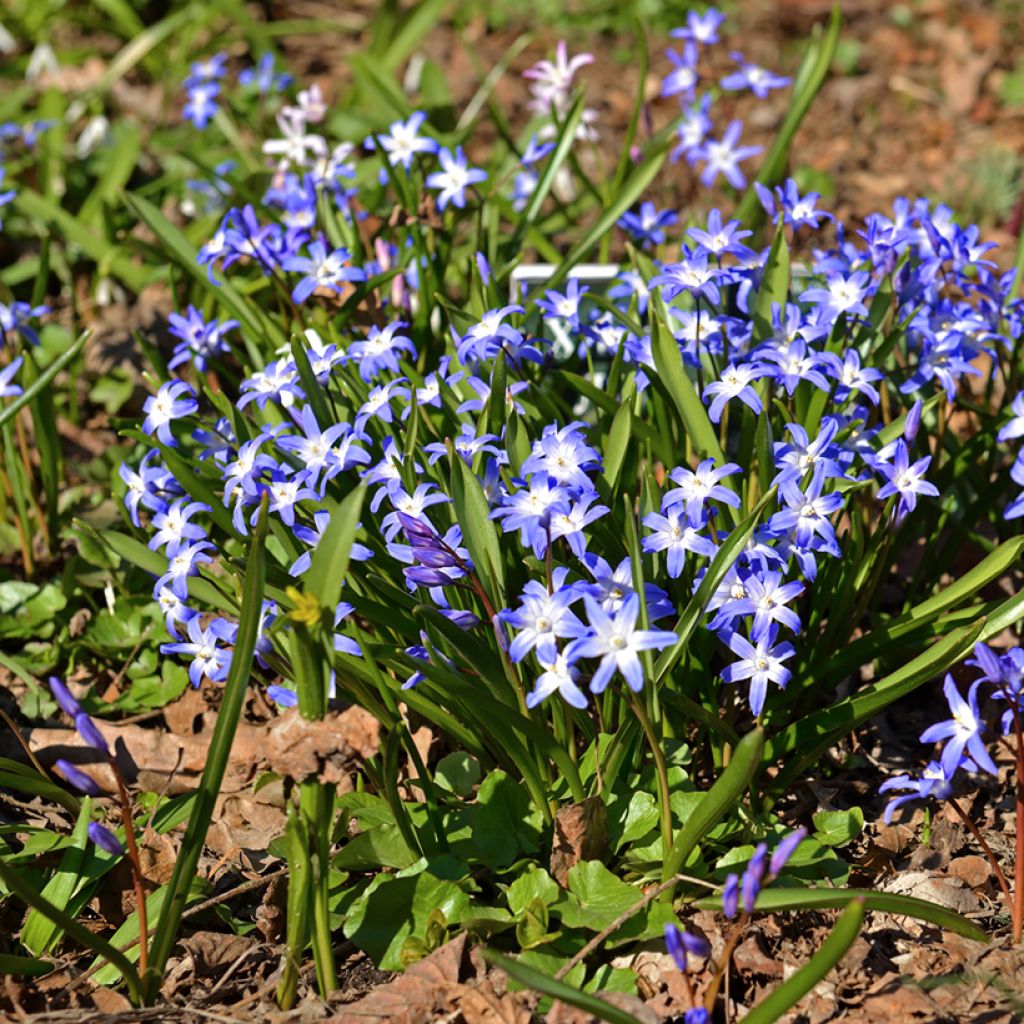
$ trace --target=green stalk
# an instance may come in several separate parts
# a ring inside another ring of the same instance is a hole
[[[661,745],[641,700],[630,693],[630,703],[645,734],[655,762],[659,794],[660,823],[663,845],[666,856],[672,847],[673,836],[669,786],[667,774],[667,767]]]
[[[148,970],[143,981],[142,998],[150,1004],[158,994],[168,958],[176,940],[183,912],[210,824],[248,688],[259,628],[264,590],[266,565],[264,550],[267,528],[268,496],[262,498],[257,524],[250,547],[237,638],[204,770],[197,790],[193,809],[157,924]]]
[[[329,899],[329,879],[330,845],[334,788],[318,780],[306,780],[300,785],[300,807],[307,824],[309,847],[314,856],[310,895],[312,908],[312,941],[318,989],[323,999],[337,987],[337,983],[330,922]]]
[[[293,806],[289,811],[284,834],[286,857],[288,868],[288,893],[286,935],[286,947],[281,976],[276,992],[276,999],[281,1009],[288,1010],[293,1006],[296,1000],[301,961],[309,933],[309,923],[311,871],[308,836],[303,819]]]

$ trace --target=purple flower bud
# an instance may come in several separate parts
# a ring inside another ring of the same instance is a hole
[[[679,970],[685,972],[687,968],[687,959],[686,950],[682,940],[683,932],[673,924],[665,924],[664,937],[666,948]]]
[[[707,1024],[710,1020],[708,1011],[703,1007],[694,1007],[684,1013],[683,1024]]]
[[[481,620],[476,614],[468,610],[454,609],[441,609],[441,614],[447,618],[462,629],[467,630],[471,629],[480,624]]]
[[[397,516],[404,532],[411,542],[415,539],[420,539],[430,542],[436,542],[436,534],[430,525],[401,511],[397,511]]]
[[[119,840],[109,829],[97,822],[91,822],[88,827],[88,835],[94,844],[104,851],[116,856],[123,855],[124,850]]]
[[[922,400],[918,399],[907,413],[904,430],[904,437],[908,443],[913,442],[919,430],[922,410]]]
[[[56,676],[49,677],[49,684],[52,694],[59,705],[69,716],[73,718],[83,711],[80,705],[67,688]]]
[[[429,547],[419,547],[414,544],[413,549],[414,557],[424,566],[438,569],[458,566],[459,561],[452,553],[439,548]]]
[[[93,779],[65,759],[59,759],[55,762],[55,766],[68,782],[77,789],[88,796],[97,796],[101,793],[101,789]]]
[[[674,925],[670,924],[665,927],[665,939],[666,947],[679,969],[685,972],[688,968],[687,956],[691,956],[700,959],[706,959],[710,954],[710,946],[704,938],[680,929]]]
[[[730,920],[735,918],[738,912],[739,894],[739,876],[733,873],[728,875],[722,890],[722,907],[724,915]]]
[[[749,914],[753,912],[764,874],[767,860],[767,847],[765,843],[759,844],[749,862],[742,879],[742,893],[744,910]]]
[[[482,281],[485,286],[490,283],[491,273],[491,269],[489,263],[485,254],[481,252],[476,252],[476,262]]]
[[[107,742],[90,717],[81,711],[74,717],[75,728],[86,743],[108,756],[110,752]]]
[[[770,862],[769,871],[772,876],[777,876],[783,869],[790,858],[807,835],[807,830],[801,827],[783,838],[773,853]]]
[[[416,584],[431,587],[449,585],[454,581],[442,571],[422,566],[407,567],[404,572],[407,579]]]

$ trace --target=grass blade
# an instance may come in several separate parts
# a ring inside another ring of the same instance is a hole
[[[264,496],[249,552],[237,638],[206,762],[179,855],[168,887],[169,893],[158,920],[144,985],[144,996],[151,1001],[159,990],[165,966],[177,937],[181,918],[210,824],[248,687],[261,616],[266,566],[264,554],[268,515],[267,511],[268,499]]]
[[[72,346],[43,370],[33,383],[13,402],[0,412],[0,427],[11,421],[18,412],[36,398],[52,381],[61,370],[68,365],[77,357],[89,336],[90,332],[84,331]]]
[[[824,37],[812,38],[794,81],[791,103],[767,156],[756,176],[756,182],[769,186],[776,184],[783,178],[792,139],[822,85],[835,57],[842,20],[840,5],[835,3]],[[763,209],[752,184],[745,194],[734,216],[746,226],[763,218]]]
[[[756,906],[757,912],[796,911],[814,909],[842,909],[855,900],[863,900],[866,911],[877,911],[922,920],[973,940],[988,943],[990,939],[983,930],[956,912],[929,901],[914,897],[859,889],[807,887],[801,888],[772,887],[762,890],[758,896]],[[718,895],[697,899],[694,905],[700,909],[721,910],[721,899]]]
[[[641,1024],[638,1018],[592,994],[586,993],[516,960],[504,956],[485,947],[481,953],[487,961],[503,970],[512,978],[531,989],[575,1007],[611,1024]]]
[[[747,1013],[743,1019],[750,1024],[770,1024],[777,1020],[818,984],[822,981],[832,968],[836,966],[852,945],[860,930],[865,912],[865,901],[856,897],[848,905],[836,923],[831,933],[817,952],[805,965]]]
[[[728,765],[689,818],[680,828],[670,850],[664,860],[662,881],[666,881],[679,873],[690,854],[707,832],[733,809],[759,768],[764,747],[764,729],[758,727],[744,737],[737,746]]]

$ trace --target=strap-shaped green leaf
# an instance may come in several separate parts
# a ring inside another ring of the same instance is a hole
[[[452,499],[466,546],[470,553],[477,574],[495,607],[505,607],[505,582],[503,561],[496,528],[490,517],[490,510],[481,483],[464,460],[452,452]]]
[[[307,590],[316,596],[322,609],[331,616],[329,625],[333,625],[333,615],[339,601],[342,588],[351,558],[351,551],[358,527],[366,490],[365,484],[362,484],[331,509],[329,521],[312,555],[310,568],[306,580]]]
[[[794,81],[790,105],[767,156],[754,179],[764,185],[773,185],[780,181],[785,171],[790,144],[799,126],[822,85],[835,57],[842,21],[840,5],[835,2],[824,39],[818,31],[810,42]],[[745,225],[762,218],[763,212],[756,192],[751,184],[734,215]]]
[[[765,913],[830,908],[840,910],[856,900],[863,900],[867,911],[876,911],[923,920],[970,939],[988,943],[989,939],[985,932],[972,922],[950,909],[920,898],[860,889],[807,887],[803,888],[769,887],[761,891],[757,898],[756,911]],[[696,900],[694,905],[700,909],[721,910],[721,896],[708,896]]]
[[[670,850],[664,859],[662,880],[666,881],[678,873],[691,853],[710,829],[727,815],[748,787],[760,765],[764,744],[764,730],[758,727],[744,737],[737,746],[727,767],[688,819],[681,825]]]
[[[638,1018],[596,996],[582,991],[521,962],[504,956],[487,947],[481,953],[487,961],[498,967],[524,986],[573,1006],[611,1024],[642,1024]]]
[[[855,898],[848,905],[836,923],[831,933],[821,947],[805,965],[748,1012],[743,1019],[751,1024],[770,1024],[777,1020],[818,984],[836,966],[852,945],[860,930],[865,912],[865,905],[863,899]]]
[[[81,351],[90,333],[86,331],[81,334],[72,346],[40,372],[38,376],[28,388],[13,402],[0,411],[0,427],[11,421],[18,412],[32,401],[49,385],[59,372],[73,361]]]
[[[196,793],[196,798],[172,877],[168,884],[169,892],[158,921],[144,984],[145,997],[152,1000],[159,990],[167,960],[174,945],[190,888],[206,838],[248,689],[262,612],[266,565],[264,553],[268,514],[268,498],[264,496],[249,551],[239,626],[229,672],[222,694],[222,702],[212,736],[206,763]]]
[[[678,342],[661,317],[656,315],[651,320],[651,347],[657,375],[652,377],[652,384],[667,393],[677,411],[684,430],[699,455],[712,457],[719,466],[726,461],[716,433],[696,388],[686,372]]]

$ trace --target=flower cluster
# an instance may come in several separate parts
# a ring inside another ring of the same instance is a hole
[[[1010,295],[1012,280],[995,276],[975,229],[958,227],[945,207],[906,201],[818,250],[791,288],[765,304],[767,249],[752,248],[753,232],[716,209],[670,244],[679,217],[645,204],[621,223],[659,257],[625,269],[604,297],[573,280],[503,305],[485,253],[466,252],[474,300],[448,320],[424,304],[444,286],[445,260],[418,219],[406,234],[384,228],[367,244],[359,213],[427,189],[454,223],[487,172],[470,166],[461,149],[444,149],[420,111],[367,138],[335,141],[326,136],[324,100],[314,87],[283,106],[276,122],[282,135],[262,147],[275,172],[261,203],[229,207],[197,259],[210,273],[262,277],[297,331],[294,342],[254,360],[259,340],[240,319],[208,318],[193,306],[172,320],[178,374],[146,402],[143,429],[154,441],[137,468],[121,467],[130,519],[168,561],[154,588],[173,641],[164,650],[191,658],[191,680],[226,678],[236,626],[196,605],[189,584],[249,534],[264,494],[275,525],[276,556],[294,580],[306,573],[329,518],[323,507],[363,480],[371,492],[347,585],[354,593],[336,609],[335,649],[358,658],[353,610],[372,590],[368,574],[397,579],[415,604],[430,605],[456,627],[492,645],[529,709],[554,694],[582,709],[618,675],[632,692],[642,690],[658,653],[676,648],[674,623],[711,573],[705,617],[722,683],[748,683],[750,711],[763,715],[771,687],[786,687],[804,622],[803,600],[828,561],[842,558],[844,524],[856,513],[896,530],[922,497],[938,496],[921,422],[979,372],[974,362],[1021,334],[1021,302]],[[617,478],[591,402],[564,402],[551,373],[576,369],[642,420],[660,403],[658,330],[667,333],[720,447],[691,456],[659,446],[656,461],[638,460],[640,495]],[[721,17],[711,12],[689,17],[666,91],[707,114],[695,91],[697,55],[717,40]],[[536,111],[566,115],[573,75],[589,61],[562,48],[529,71]],[[813,233],[831,218],[790,181],[758,193],[778,231]],[[497,565],[480,563],[480,540],[467,537],[456,484],[466,474],[483,499],[508,580],[496,583]],[[739,58],[721,86],[761,95],[786,81]],[[449,658],[417,633],[386,638],[412,658],[447,667]],[[876,357],[873,345],[882,321],[907,324],[897,361]],[[743,518],[765,496],[765,513],[726,565],[715,564]],[[172,451],[191,453],[207,481],[202,496],[172,469]],[[248,364],[231,396],[211,397],[194,370],[231,379]],[[275,603],[267,602],[262,643],[268,654],[280,625]],[[686,143],[688,159],[721,165],[702,137]],[[539,168],[553,147],[534,139],[521,166]],[[282,85],[264,63],[248,84],[267,90]],[[218,80],[223,60],[194,67],[195,81]],[[620,512],[625,494],[637,539],[627,544]],[[352,317],[363,298],[369,315]]]
[[[767,844],[762,842],[756,847],[742,875],[732,873],[728,875],[722,888],[722,911],[729,920],[736,920],[742,900],[744,918],[735,927],[740,930],[747,918],[754,913],[758,896],[762,888],[778,877],[807,835],[806,830],[801,827],[785,836],[769,858]],[[666,949],[683,975],[691,1003],[695,1000],[689,975],[693,969],[692,959],[698,962],[706,961],[711,953],[710,945],[702,935],[681,929],[676,924],[668,924],[663,931]],[[718,966],[716,979],[709,988],[709,1005],[702,1007],[694,1005],[684,1015],[684,1024],[708,1024],[720,982],[728,968],[728,960]],[[734,947],[737,934],[725,944],[728,956]]]
[[[713,90],[701,91],[698,87],[701,81],[700,65],[706,49],[720,42],[719,31],[725,17],[713,7],[704,13],[690,12],[686,25],[671,34],[683,42],[679,51],[670,49],[665,52],[673,68],[662,81],[661,96],[678,98],[682,115],[677,128],[679,142],[670,155],[673,162],[683,158],[693,167],[699,166],[701,184],[710,185],[721,175],[734,187],[743,188],[747,183],[739,164],[761,152],[761,147],[740,145],[742,122],[732,119],[719,139],[711,137],[714,124],[710,112],[713,101]],[[720,79],[717,84],[719,90],[751,93],[759,99],[767,97],[772,90],[783,88],[789,84],[790,79],[762,68],[735,52],[731,55],[738,68]]]
[[[966,662],[980,673],[970,684],[965,699],[951,674],[945,676],[943,691],[951,717],[931,725],[920,736],[921,743],[944,743],[941,755],[928,763],[919,776],[904,773],[886,780],[880,787],[880,792],[896,792],[885,810],[885,822],[889,822],[897,808],[911,801],[930,798],[946,800],[952,797],[956,772],[983,772],[998,777],[998,769],[989,749],[993,742],[1012,735],[1019,740],[1024,719],[1024,649],[1013,647],[998,654],[983,643],[975,645],[974,656]],[[986,717],[985,710],[990,706],[996,709],[995,723]]]

